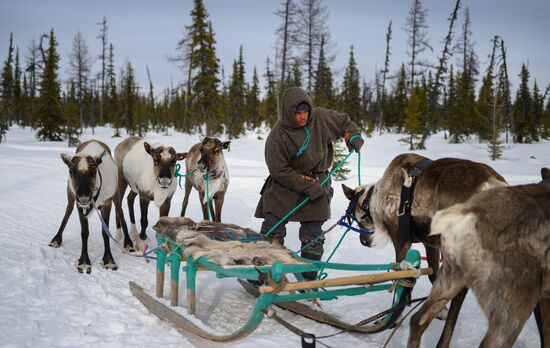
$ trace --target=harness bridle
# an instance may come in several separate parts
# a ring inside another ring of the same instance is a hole
[[[345,215],[342,216],[338,222],[338,225],[345,227],[351,230],[360,234],[371,235],[375,232],[367,229],[361,228],[360,220],[364,220],[365,218],[369,218],[372,222],[372,218],[370,210],[370,202],[374,189],[374,185],[372,185],[367,192],[365,199],[361,202],[359,207],[364,213],[358,221],[355,215],[355,209],[361,195],[361,192],[356,193],[353,198],[350,202],[346,210]],[[359,228],[352,226],[355,221],[359,227]]]

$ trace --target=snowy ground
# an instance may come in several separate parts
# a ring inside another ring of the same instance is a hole
[[[135,281],[149,291],[154,291],[155,263],[146,264],[142,259],[129,257],[112,245],[113,255],[120,268],[114,272],[100,267],[103,250],[99,219],[95,215],[90,218],[89,252],[93,269],[90,275],[78,273],[75,266],[81,247],[79,222],[75,211],[68,223],[60,250],[51,248],[47,245],[58,229],[65,209],[67,168],[58,155],[62,152],[75,152],[64,143],[37,142],[31,130],[14,127],[8,133],[6,143],[0,144],[0,224],[4,242],[0,246],[0,347],[143,347],[148,346],[207,347],[215,345],[190,337],[183,337],[174,329],[150,314],[129,292],[128,281]],[[231,180],[223,212],[224,221],[258,230],[262,221],[252,218],[259,191],[267,172],[263,157],[264,141],[251,134],[232,142],[231,151],[226,154]],[[419,152],[434,159],[447,156],[472,159],[490,164],[512,184],[538,182],[541,167],[550,165],[550,142],[543,142],[533,145],[513,145],[506,149],[502,160],[490,162],[485,145],[474,142],[457,145],[448,144],[440,133],[428,140],[428,151]],[[229,333],[247,318],[254,301],[233,279],[219,280],[213,274],[202,272],[198,278],[198,319],[221,332]],[[408,149],[398,142],[399,135],[386,134],[366,139],[362,153],[361,174],[362,183],[376,181],[394,156]],[[355,322],[388,307],[391,295],[379,293],[322,303],[324,310],[336,313],[349,322]],[[455,347],[470,347],[479,345],[487,326],[473,295],[469,294],[462,309],[452,343]],[[299,346],[299,338],[267,318],[251,336],[227,347],[260,347]],[[350,234],[332,261],[354,263],[385,263],[393,260],[393,248],[367,249],[359,244],[357,235]],[[390,331],[373,335],[346,334],[322,341],[331,347],[354,346],[382,347]],[[199,137],[171,132],[171,137],[150,133],[147,138],[152,142],[161,142],[175,147],[177,151],[186,151]],[[281,315],[303,329],[318,335],[330,333],[337,330],[282,311]],[[540,345],[535,323],[531,317],[516,343],[515,347],[532,347]],[[347,202],[337,182],[332,206],[333,218],[325,226],[332,224],[345,210]],[[423,347],[434,347],[444,324],[435,320],[424,335]],[[107,143],[113,149],[120,139],[111,138],[112,130],[99,128],[94,136],[89,129],[81,140],[96,138]],[[390,342],[389,347],[405,347],[408,334],[408,319]],[[193,192],[187,214],[196,221],[201,218],[197,195]],[[289,224],[288,247],[295,251],[298,247],[297,224]],[[412,297],[425,296],[430,290],[429,282],[427,278],[419,280]],[[179,189],[174,197],[170,216],[176,216],[180,213],[183,192]],[[343,231],[337,230],[327,236],[326,248],[331,251]],[[352,157],[352,175],[345,184],[356,186],[356,157]],[[151,226],[158,218],[158,210],[151,208],[148,216]],[[152,239],[154,233],[150,227],[148,233]],[[114,226],[114,211],[110,222]]]

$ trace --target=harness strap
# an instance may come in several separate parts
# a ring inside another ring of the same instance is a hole
[[[412,204],[414,197],[414,190],[418,179],[426,167],[434,161],[426,158],[417,162],[409,169],[401,190],[400,203],[398,214],[398,236],[397,236],[399,253],[403,248],[406,242],[410,240],[411,232],[411,214]]]
[[[98,167],[97,172],[99,175],[100,183],[99,187],[95,188],[96,192],[92,198],[94,205],[97,200],[99,196],[102,185],[103,182],[101,173],[99,169]]]

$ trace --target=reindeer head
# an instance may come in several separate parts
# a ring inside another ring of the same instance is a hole
[[[168,189],[172,183],[174,177],[177,160],[182,160],[186,157],[187,153],[176,153],[173,147],[169,147],[158,145],[153,147],[148,142],[144,142],[145,151],[153,158],[154,172],[158,187],[162,189]]]
[[[374,187],[374,185],[363,185],[358,187],[354,190],[342,184],[343,192],[350,202],[348,209],[350,209],[361,230],[372,232],[374,231],[374,225],[370,209],[370,201]],[[373,240],[372,235],[360,233],[360,241],[362,245],[370,247],[373,246]]]
[[[230,141],[223,142],[216,138],[206,137],[201,141],[200,152],[200,158],[197,164],[197,168],[202,172],[206,172],[210,175],[214,177],[222,170],[223,159],[223,155],[222,150],[229,149]]]
[[[102,157],[106,154],[105,150],[100,156],[96,157],[77,153],[76,155],[72,156],[65,153],[60,154],[62,159],[69,169],[69,187],[74,196],[78,208],[84,216],[87,216],[92,209],[92,205],[94,202],[94,196],[99,193],[101,182],[98,178],[98,167],[102,162]]]

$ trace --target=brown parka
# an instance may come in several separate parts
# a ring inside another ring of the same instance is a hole
[[[333,142],[345,136],[349,137],[360,134],[360,130],[349,118],[346,114],[318,107],[314,108],[310,97],[301,88],[293,87],[285,91],[282,100],[282,107],[281,118],[276,122],[267,138],[265,148],[265,157],[270,175],[266,180],[261,191],[261,197],[255,212],[255,217],[264,218],[266,213],[270,213],[281,219],[284,216],[303,200],[307,196],[311,200],[289,217],[288,221],[324,221],[330,219],[330,200],[332,196],[332,189],[329,180],[321,189],[320,182],[325,179],[333,163]],[[309,104],[310,110],[308,121],[304,127],[298,126],[294,118],[296,106],[303,101]],[[310,140],[306,150],[301,155],[296,156],[306,137],[305,126],[310,131]],[[308,178],[319,178],[318,182],[313,181]]]

